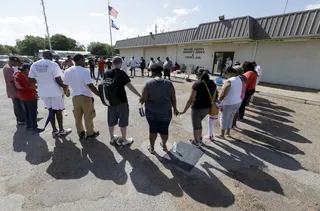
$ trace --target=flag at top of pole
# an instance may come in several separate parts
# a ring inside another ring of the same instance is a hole
[[[118,11],[113,8],[114,7],[108,6],[109,10],[109,15],[114,16],[112,17],[117,18],[118,15]]]

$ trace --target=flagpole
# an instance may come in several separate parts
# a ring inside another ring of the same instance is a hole
[[[110,41],[111,45],[110,43],[111,49],[111,58],[113,56],[112,41],[112,36],[111,23],[110,12],[109,8],[110,4],[110,1],[108,0],[108,9],[109,23],[110,37]]]

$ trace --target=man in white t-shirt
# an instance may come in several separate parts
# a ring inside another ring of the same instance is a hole
[[[74,110],[73,111],[75,119],[76,128],[80,139],[84,139],[87,133],[87,140],[93,139],[98,136],[99,132],[94,130],[94,126],[93,121],[96,115],[94,107],[94,102],[93,93],[99,97],[99,92],[95,86],[93,85],[90,73],[87,69],[83,68],[85,64],[85,57],[81,54],[76,54],[74,57],[75,66],[71,67],[65,71],[64,79],[63,83],[67,86],[70,86],[72,90],[72,98]],[[86,132],[85,131],[82,123],[83,119],[85,124]]]
[[[125,71],[127,74],[127,68],[128,70],[127,63],[124,56],[122,56],[122,61],[121,70]]]
[[[131,73],[131,77],[135,77],[135,73],[136,63],[137,63],[134,57],[133,55],[129,62]]]
[[[232,67],[233,62],[230,57],[228,59],[227,57],[226,65],[225,63],[226,66],[226,70],[228,67]]]
[[[38,94],[42,99],[45,106],[49,111],[48,121],[50,121],[53,129],[52,133],[53,137],[64,135],[67,135],[71,133],[71,129],[64,130],[63,125],[63,118],[62,111],[65,109],[63,96],[64,94],[63,83],[62,78],[63,74],[60,68],[56,63],[52,61],[53,56],[52,52],[48,51],[43,51],[43,59],[40,60],[32,64],[28,77],[31,82],[37,83],[38,89]],[[57,128],[55,122],[56,118],[59,126],[59,131]],[[70,95],[69,90],[65,89],[66,95]]]
[[[260,65],[258,65],[254,60],[252,63],[254,67],[256,72],[257,72],[258,76],[256,83],[258,85],[261,79],[262,75],[262,67],[261,69]]]

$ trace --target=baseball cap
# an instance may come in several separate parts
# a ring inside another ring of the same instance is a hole
[[[25,63],[23,64],[22,65],[22,66],[18,68],[19,70],[23,71],[27,69],[30,69],[30,66],[32,65]]]
[[[10,56],[9,59],[9,61],[13,61],[17,62],[22,63],[18,57],[14,56]]]

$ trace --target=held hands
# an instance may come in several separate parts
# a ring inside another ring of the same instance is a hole
[[[145,103],[143,99],[141,97],[139,100],[140,104],[144,105],[143,104]]]
[[[65,94],[68,98],[70,95],[70,89],[66,89],[65,92]]]
[[[176,116],[180,115],[181,112],[177,109],[174,109],[174,115]]]

